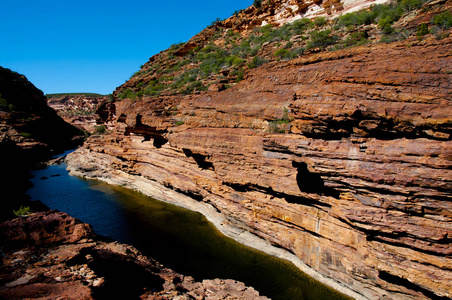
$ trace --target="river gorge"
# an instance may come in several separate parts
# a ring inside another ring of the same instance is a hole
[[[153,199],[142,194],[119,186],[109,185],[103,182],[70,176],[64,163],[32,171],[32,188],[27,192],[33,200],[40,200],[50,208],[66,212],[84,222],[91,224],[97,233],[123,243],[133,245],[144,254],[153,258],[179,273],[192,276],[197,280],[220,278],[230,278],[241,281],[257,289],[261,294],[273,299],[346,299],[348,298],[323,285],[301,272],[293,265],[285,261],[244,246],[223,235],[211,224],[201,214]]]
[[[93,98],[65,95],[52,103],[22,75],[0,67],[0,160],[7,176],[0,184],[3,193],[0,229],[1,250],[0,297],[19,298],[19,293],[39,294],[42,286],[47,294],[70,295],[75,290],[83,292],[83,299],[107,299],[117,293],[137,299],[267,299],[329,299],[336,296],[358,299],[451,299],[452,290],[452,0],[348,1],[275,0],[256,3],[224,20],[218,20],[184,43],[176,44],[154,55],[110,95]],[[18,192],[27,188],[27,171],[59,151],[79,147],[65,157],[65,163],[34,171],[32,197],[59,211],[38,212],[43,208]],[[37,212],[26,216],[16,209],[29,204]],[[120,292],[117,282],[127,279],[131,290]],[[166,269],[156,259],[175,270]],[[59,116],[48,105],[59,109]]]

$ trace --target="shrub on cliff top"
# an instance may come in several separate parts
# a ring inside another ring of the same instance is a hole
[[[253,5],[254,6],[257,8],[260,8],[262,5],[262,0],[254,0]]]

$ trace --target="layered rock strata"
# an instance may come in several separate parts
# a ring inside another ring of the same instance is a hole
[[[144,256],[133,247],[115,242],[103,241],[101,237],[95,235],[91,226],[60,212],[52,211],[39,213],[5,222],[0,224],[1,255],[0,278],[0,298],[5,299],[173,299],[208,299],[212,300],[229,299],[267,299],[253,289],[233,280],[205,280],[197,283],[193,278],[181,275],[165,268],[157,262]]]
[[[132,187],[159,199],[176,203],[202,212],[227,235],[270,253],[290,260],[316,278],[357,299],[419,299],[452,297],[452,183],[451,101],[452,93],[452,38],[437,40],[432,38],[421,41],[413,39],[398,43],[371,45],[331,52],[315,54],[289,62],[271,63],[251,71],[245,80],[227,90],[200,94],[145,98],[141,101],[119,101],[111,112],[116,122],[115,130],[110,135],[92,136],[83,148],[70,155],[67,160],[72,173]]]
[[[388,2],[388,0],[274,0],[272,1],[263,1],[260,7],[252,6],[237,13],[237,15],[222,21],[223,26],[236,29],[251,29],[256,26],[263,26],[268,24],[272,24],[278,26],[304,18],[308,18],[312,19],[318,17],[334,18],[342,14],[357,11],[371,6]]]
[[[99,128],[98,119],[98,109],[103,106],[108,104],[110,100],[110,96],[100,96],[68,95],[64,95],[59,97],[54,97],[48,100],[48,105],[52,108],[67,122],[79,128],[82,128],[89,133],[95,132]]]

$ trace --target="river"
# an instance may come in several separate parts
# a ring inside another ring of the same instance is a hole
[[[254,288],[262,294],[276,300],[315,299],[349,299],[345,296],[307,276],[290,263],[245,246],[223,235],[200,214],[156,200],[134,191],[116,186],[109,185],[100,181],[88,180],[68,175],[65,163],[33,171],[31,181],[33,186],[27,193],[35,200],[40,200],[50,208],[59,210],[92,225],[96,233],[134,246],[144,254],[153,258],[179,273],[192,276],[197,280],[218,278],[239,280]]]

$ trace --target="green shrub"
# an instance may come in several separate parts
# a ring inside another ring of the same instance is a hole
[[[400,40],[400,36],[398,34],[394,33],[395,34],[385,34],[381,36],[380,41],[382,43],[391,43]]]
[[[337,42],[338,38],[337,36],[331,33],[331,30],[327,29],[329,30],[319,31],[315,31],[311,32],[310,37],[310,39],[307,44],[307,49],[318,48],[324,49],[331,45],[335,44]]]
[[[388,35],[394,32],[394,28],[390,25],[393,24],[387,20],[389,19],[381,19],[379,23],[379,27],[381,28],[382,32],[384,35]]]
[[[21,207],[17,210],[13,210],[13,213],[17,216],[26,216],[32,213],[32,211],[29,206],[19,206]]]
[[[279,49],[274,52],[274,56],[281,58],[287,55],[290,52],[286,49],[284,48],[280,48],[282,49]]]
[[[429,29],[427,24],[425,23],[423,23],[419,25],[417,29],[416,36],[423,36],[429,33]]]
[[[446,29],[448,29],[452,27],[452,13],[448,11],[446,11],[442,13],[438,15],[437,15],[432,19],[433,23],[441,28]]]
[[[209,26],[210,27],[214,26],[218,23],[222,21],[221,19],[217,17],[215,20],[213,20]]]
[[[236,80],[235,80],[237,83],[243,80],[244,76],[244,72],[243,69],[239,68],[240,69],[234,69],[232,73],[231,74],[232,76],[236,76]]]
[[[25,138],[31,138],[32,136],[32,134],[27,132],[20,132],[20,135]]]
[[[285,133],[285,128],[284,130],[285,124],[286,123],[281,123],[277,121],[271,121],[268,123],[268,127],[267,131],[271,133]]]
[[[284,110],[282,118],[278,119],[277,121],[282,124],[282,123],[286,124],[291,122],[291,118],[289,116],[289,112],[287,108],[284,108]]]
[[[366,34],[363,32],[356,32],[352,33],[348,36],[347,37],[343,43],[345,47],[357,46],[365,44],[368,41],[367,38]]]
[[[207,89],[207,87],[203,85],[204,84],[200,81],[195,81],[186,87],[182,92],[184,94],[190,94],[194,92],[195,91],[206,91]]]
[[[245,60],[240,58],[236,56],[230,56],[232,57],[228,58],[228,63],[231,67],[232,65],[235,66],[243,66],[246,62]]]
[[[120,98],[122,99],[129,98],[134,99],[135,97],[135,96],[132,90],[128,88],[129,89],[127,89],[121,94]]]
[[[315,18],[314,21],[314,25],[318,27],[322,26],[326,24],[327,24],[327,19],[324,17],[317,17],[319,18]]]
[[[390,34],[393,30],[391,25],[395,22],[399,20],[402,16],[404,12],[404,8],[402,6],[400,2],[396,4],[388,4],[376,5],[373,7],[373,11],[378,14],[378,25],[382,30],[384,34]]]
[[[284,48],[280,48],[282,49],[279,49],[274,52],[274,56],[278,58],[279,59],[289,60],[295,58],[297,55]]]
[[[275,120],[269,121],[268,126],[268,130],[266,131],[273,133],[284,133],[286,125],[291,122],[291,117],[289,116],[289,112],[287,108],[284,108],[283,116],[280,118]]]
[[[378,12],[370,10],[363,10],[365,11],[361,11],[352,13],[348,13],[344,15],[339,18],[338,25],[341,27],[357,26],[364,25],[369,25],[375,22]]]
[[[185,43],[184,42],[180,42],[182,43],[172,44],[169,49],[169,50],[174,51],[175,51],[181,48]]]
[[[137,76],[140,75],[140,71],[136,71],[138,72],[133,73],[130,77],[129,79],[133,79],[132,78]]]
[[[149,96],[156,96],[160,95],[161,91],[165,90],[165,86],[158,81],[160,80],[153,80],[151,81],[150,81],[144,91],[144,94]],[[161,80],[165,80],[169,78],[161,78]]]
[[[262,6],[262,0],[254,0],[253,5],[254,7],[259,8]]]
[[[403,0],[398,3],[400,3],[399,5],[406,11],[411,11],[416,9],[420,9],[422,6],[426,1],[424,0]]]
[[[258,56],[255,56],[251,62],[247,64],[248,68],[253,69],[258,67],[262,65],[267,62],[267,60]]]
[[[314,23],[310,19],[304,18],[303,19],[297,20],[292,23],[292,31],[294,35],[300,35],[304,33],[308,28],[312,27]]]
[[[15,107],[13,104],[9,103],[6,99],[2,98],[2,96],[0,93],[0,110],[9,111],[14,111]]]
[[[176,121],[175,124],[177,126],[183,125],[184,123],[184,121],[180,120],[178,121]]]
[[[101,126],[96,126],[95,128],[95,132],[98,134],[104,134],[106,131],[106,126],[104,125],[99,125]]]

